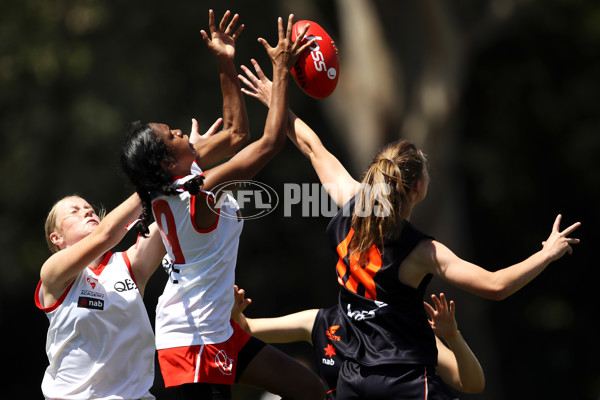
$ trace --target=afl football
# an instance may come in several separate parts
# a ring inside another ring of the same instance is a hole
[[[308,22],[310,26],[306,33],[303,43],[315,38],[315,42],[301,54],[297,62],[291,70],[291,73],[299,87],[309,96],[319,99],[325,98],[332,94],[337,84],[339,76],[339,67],[338,50],[335,43],[326,31],[319,25],[313,21],[301,20],[293,24],[292,40],[296,39],[298,35]]]

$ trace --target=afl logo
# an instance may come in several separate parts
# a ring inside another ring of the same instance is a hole
[[[242,219],[246,220],[255,219],[268,215],[275,209],[279,202],[279,198],[275,190],[266,184],[251,180],[238,180],[234,181],[228,181],[214,187],[213,191],[217,204],[210,208],[223,217],[240,220]],[[211,206],[210,199],[207,200]]]
[[[221,372],[225,375],[231,375],[233,371],[233,359],[229,358],[224,350],[220,350],[215,357],[215,364]]]

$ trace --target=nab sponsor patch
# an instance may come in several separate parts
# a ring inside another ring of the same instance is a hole
[[[104,300],[95,298],[80,296],[78,300],[78,307],[99,310],[103,310],[104,308]]]

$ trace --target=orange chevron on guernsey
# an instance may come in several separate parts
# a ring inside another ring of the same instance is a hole
[[[374,245],[370,247],[367,257],[368,263],[363,267],[358,264],[359,256],[355,254],[351,256],[348,255],[348,248],[355,231],[351,228],[345,239],[336,248],[339,258],[336,267],[338,278],[338,282],[354,293],[361,295],[358,291],[359,286],[363,287],[365,292],[364,297],[374,300],[378,299],[377,298],[376,286],[374,280],[375,275],[382,268],[382,258],[378,248]],[[349,269],[344,260],[348,256],[350,267]]]

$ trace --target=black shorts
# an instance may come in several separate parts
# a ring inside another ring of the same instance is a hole
[[[238,365],[237,365],[235,381],[237,383],[240,377],[243,373],[249,364],[254,358],[266,345],[266,343],[252,336],[238,354]]]
[[[417,365],[400,365],[396,364],[373,366],[369,367],[361,365],[352,361],[346,360],[341,367],[337,385],[337,400],[364,399],[374,400],[379,399],[426,400],[450,400],[459,399],[453,392],[442,380],[440,376],[435,373],[435,368],[431,366]]]

